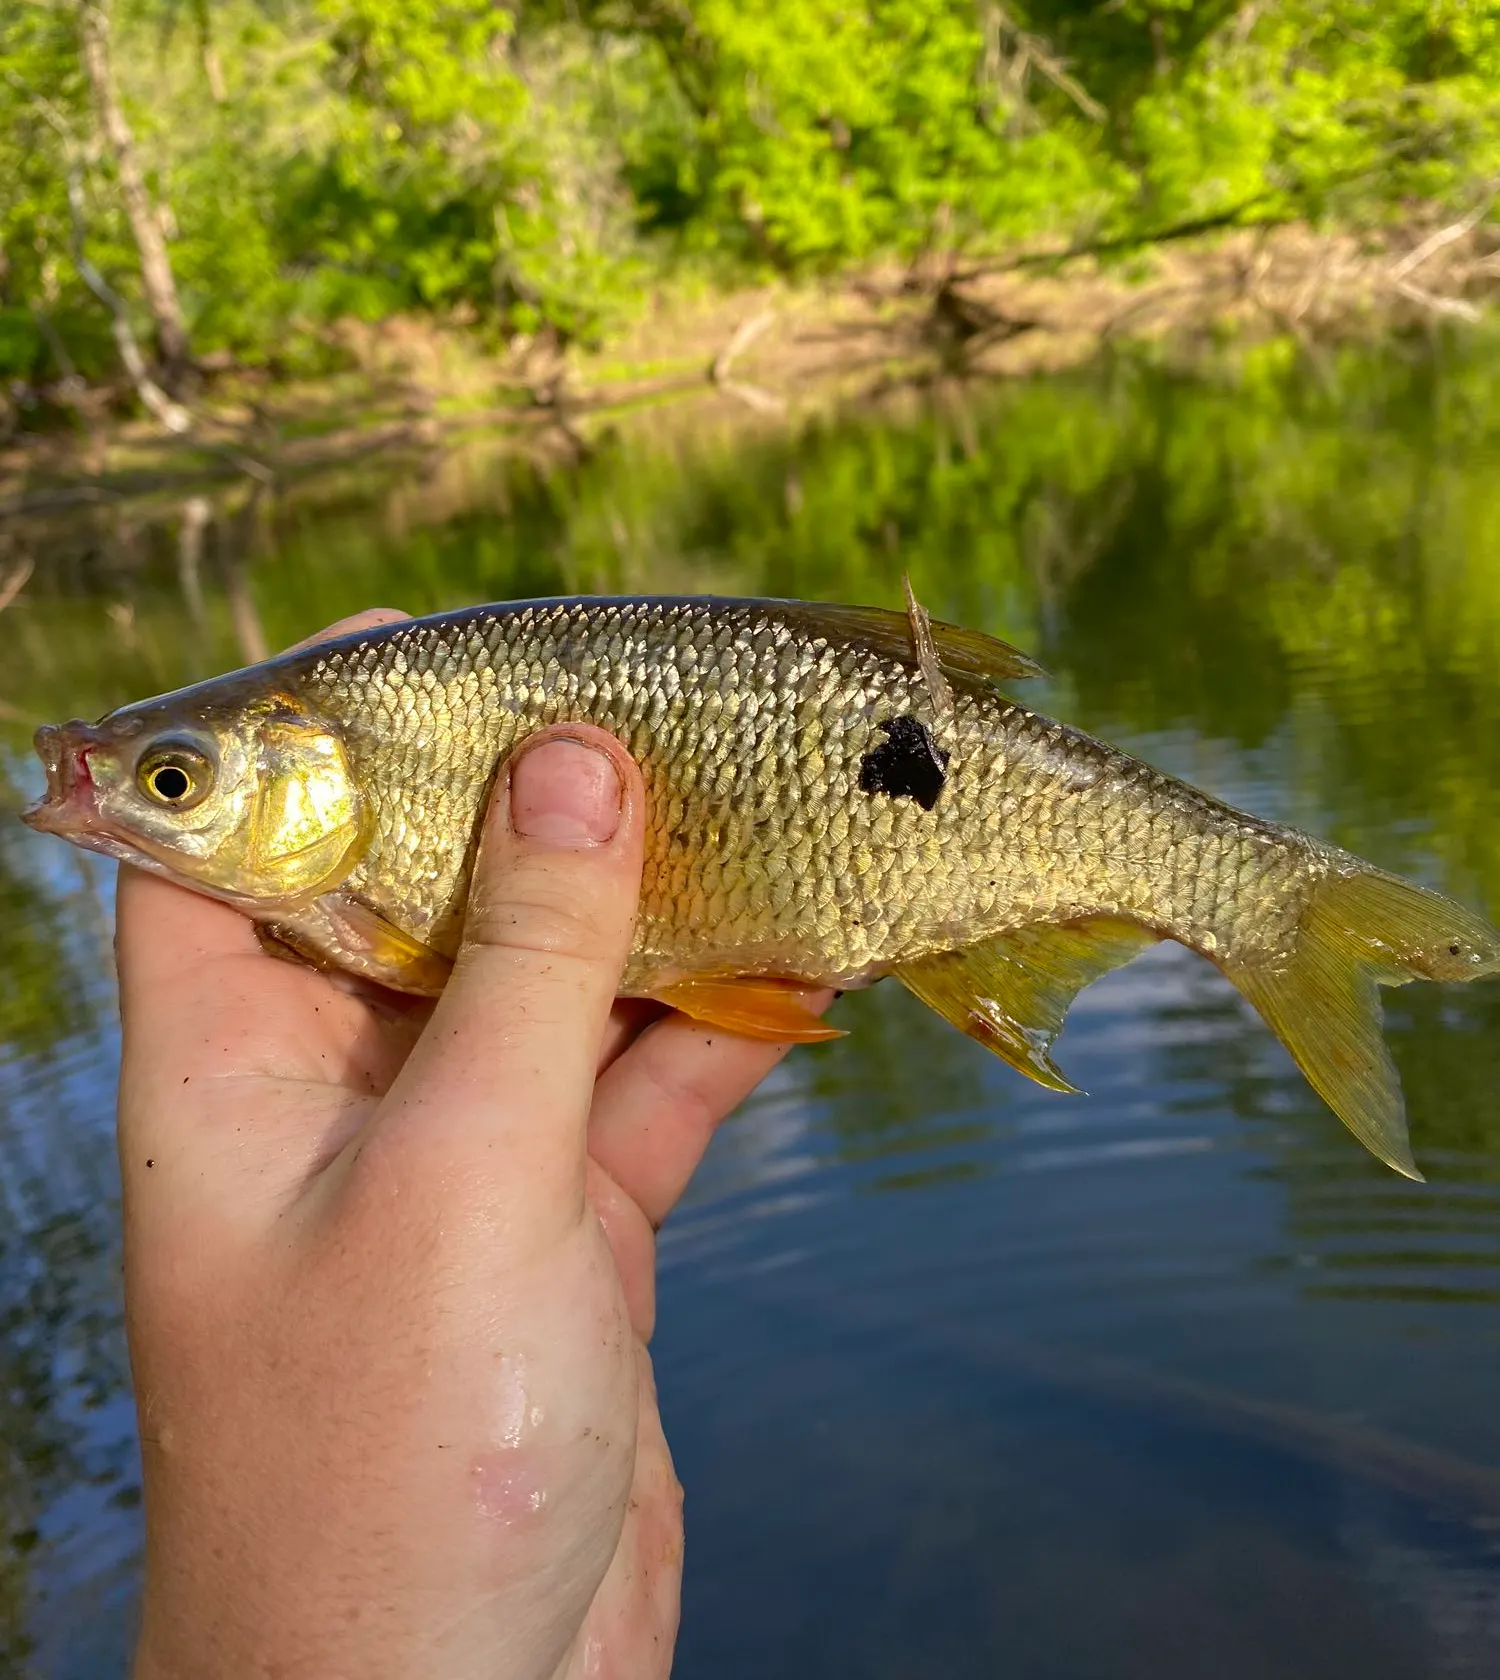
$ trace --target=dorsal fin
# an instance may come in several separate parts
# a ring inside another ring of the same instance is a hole
[[[782,615],[789,624],[805,633],[833,641],[859,641],[881,655],[908,665],[920,666],[908,614],[873,607],[797,602],[781,603]],[[969,689],[980,683],[987,686],[1006,680],[1045,676],[1043,668],[1022,651],[984,633],[930,620],[931,635],[941,669],[949,679]]]
[[[903,588],[911,638],[934,711],[939,719],[947,719],[953,711],[953,698],[937,649],[930,615],[917,599],[908,573],[903,573]]]

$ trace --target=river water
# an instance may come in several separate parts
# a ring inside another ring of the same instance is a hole
[[[724,1129],[663,1242],[658,1366],[663,1408],[688,1497],[689,1551],[680,1676],[951,1680],[1453,1680],[1500,1674],[1500,983],[1385,994],[1425,1187],[1398,1180],[1354,1144],[1211,965],[1166,945],[1090,989],[1075,1008],[1058,1060],[1089,1098],[1040,1091],[888,985],[837,1005],[847,1039],[797,1053]],[[29,731],[229,667],[369,603],[413,609],[549,593],[717,590],[896,604],[904,567],[932,610],[1033,649],[1054,674],[1026,699],[1260,813],[1293,822],[1496,913],[1500,887],[1500,346],[1422,342],[1304,357],[1273,345],[1229,373],[1186,376],[1131,356],[1023,385],[914,394],[772,430],[712,407],[641,412],[572,444],[474,439],[422,458],[365,460],[272,497],[243,489],[78,511],[0,530],[0,572],[35,567],[0,617],[0,728],[10,809],[37,790]],[[113,871],[7,819],[0,847],[0,1672],[74,1680],[121,1674],[129,1639],[140,1531],[138,1475],[120,1320],[112,1108],[117,1036],[108,960]]]

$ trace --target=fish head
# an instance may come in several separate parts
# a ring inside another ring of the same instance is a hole
[[[79,720],[38,730],[34,743],[47,773],[47,792],[22,818],[31,826],[184,883],[249,910],[294,906],[336,886],[354,866],[367,843],[369,815],[337,730],[287,696],[188,704],[172,696],[115,711],[94,725]]]

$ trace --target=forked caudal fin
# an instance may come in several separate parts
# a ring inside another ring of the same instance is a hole
[[[1423,979],[1457,982],[1500,971],[1500,933],[1462,906],[1399,878],[1364,867],[1325,879],[1314,890],[1289,955],[1256,966],[1222,960],[1223,970],[1282,1041],[1311,1085],[1360,1140],[1380,1159],[1409,1178],[1422,1178],[1411,1155],[1398,1076],[1384,1042],[1378,987]],[[1131,922],[1099,917],[1065,924],[1034,924],[962,950],[920,959],[894,971],[918,998],[1037,1082],[1056,1090],[1074,1091],[1051,1059],[1050,1049],[1076,992],[1152,944],[1158,935]]]
[[[1315,890],[1289,957],[1253,967],[1224,962],[1224,971],[1282,1041],[1309,1082],[1360,1141],[1397,1172],[1421,1180],[1410,1149],[1399,1078],[1383,1038],[1378,985],[1399,985],[1418,979],[1463,981],[1500,970],[1500,933],[1460,905],[1399,878],[1371,871],[1329,877]]]

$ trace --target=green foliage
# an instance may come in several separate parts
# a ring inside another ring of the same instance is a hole
[[[677,146],[678,172],[666,189],[692,208],[691,240],[764,254],[786,269],[826,266],[889,251],[910,252],[926,244],[998,238],[1067,224],[1101,204],[1121,183],[1099,144],[1095,124],[1066,109],[1051,123],[1018,120],[1019,108],[990,56],[983,9],[942,0],[872,0],[854,7],[837,0],[775,0],[750,8],[728,0],[707,0],[692,10],[691,33],[679,40],[655,24],[648,31],[689,94],[691,148]],[[644,157],[672,142],[659,131],[650,136]]]
[[[287,159],[283,178],[291,214],[307,255],[374,284],[377,307],[440,307],[484,296],[498,280],[496,224],[505,198],[514,185],[506,153],[526,93],[499,57],[510,19],[483,0],[438,0],[414,7],[401,0],[316,0],[310,20],[322,33],[323,78],[343,96],[332,110],[332,141],[319,155]]]
[[[620,0],[373,0],[113,0],[114,71],[168,246],[194,350],[286,362],[316,349],[337,317],[421,312],[485,324],[489,330],[597,338],[674,261],[801,274],[931,248],[984,252],[1020,240],[1133,234],[1200,217],[1308,217],[1355,225],[1479,204],[1500,177],[1500,5],[1493,0],[1125,0],[1103,7],[1077,0],[694,0],[693,5]],[[0,375],[37,381],[115,371],[108,316],[76,271],[66,189],[70,163],[82,180],[88,254],[134,311],[140,307],[139,262],[79,56],[76,0],[19,0],[0,10]]]
[[[613,160],[601,157],[602,107],[595,57],[581,37],[538,28],[521,52],[510,15],[485,0],[294,0],[274,8],[243,0],[187,7],[179,0],[122,0],[114,20],[115,68],[128,118],[170,240],[170,257],[196,352],[226,350],[250,360],[293,354],[342,314],[374,319],[402,310],[467,314],[515,331],[547,325],[567,335],[590,335],[620,307],[633,271],[628,208]],[[80,68],[72,8],[23,2],[0,17],[0,374],[47,380],[63,371],[56,348],[88,375],[114,371],[108,317],[83,285],[71,257],[66,181],[69,159],[84,178],[88,254],[133,306],[139,297],[134,253]]]
[[[60,10],[27,4],[0,8],[0,375],[31,373],[48,360],[44,325],[58,332],[80,325],[81,290],[68,257],[69,233],[64,134],[85,119],[86,103],[72,17]]]
[[[1409,212],[1412,201],[1465,205],[1500,169],[1500,6],[1455,0],[1436,5],[1427,0],[1286,0],[1261,10],[1249,30],[1231,26],[1210,37],[1181,74],[1136,102],[1132,126],[1145,181],[1166,216],[1205,213],[1256,194],[1282,215],[1335,216],[1358,223]]]

